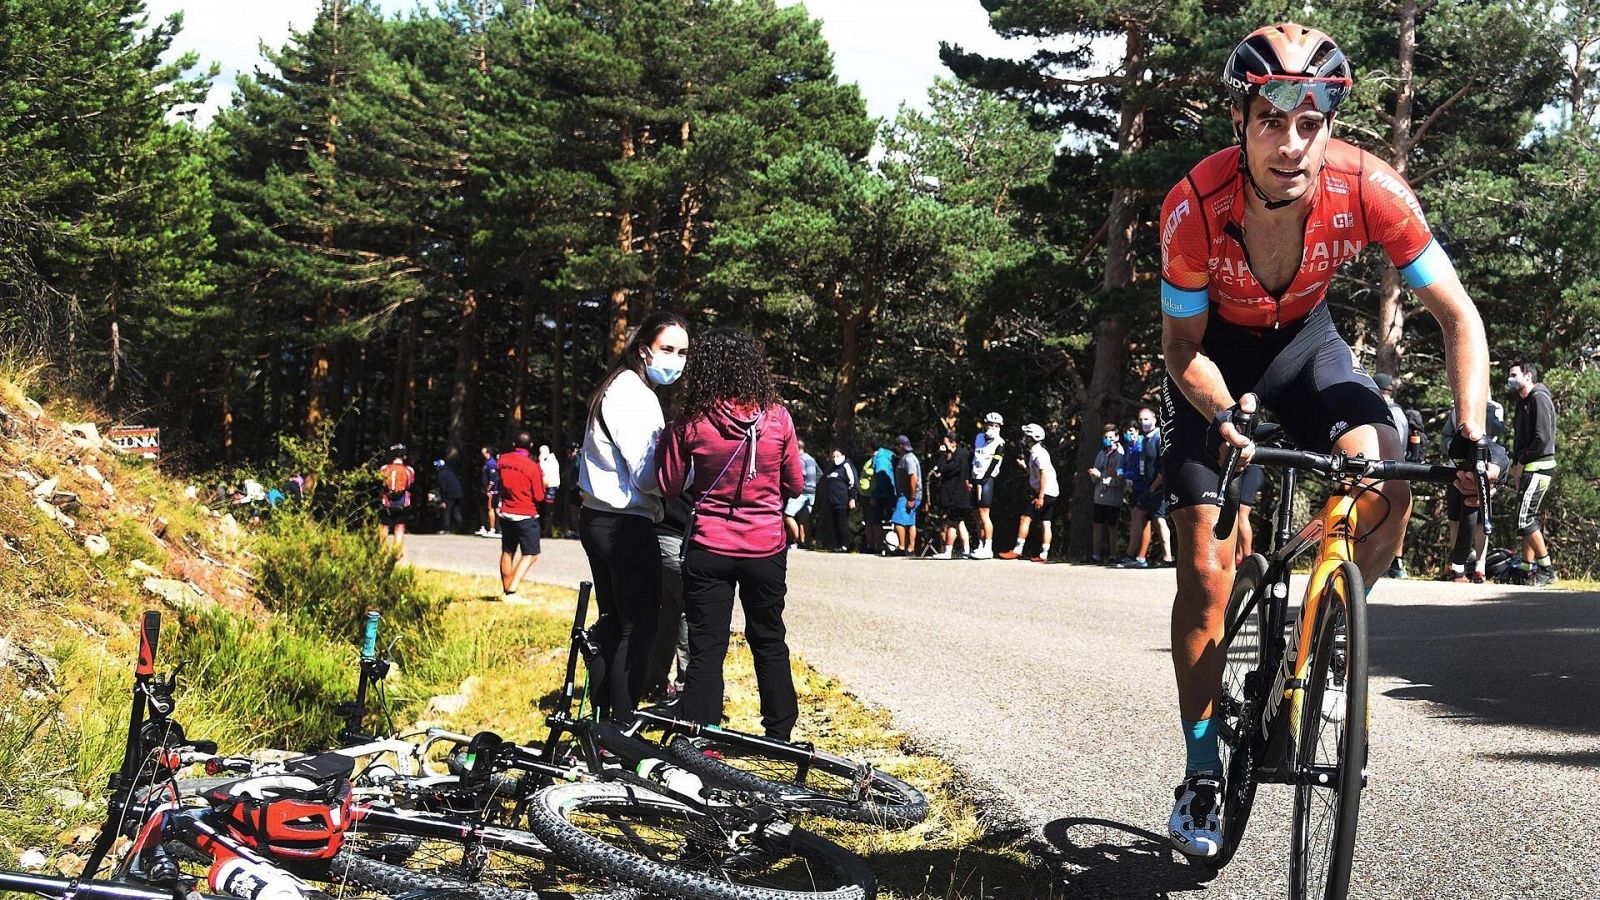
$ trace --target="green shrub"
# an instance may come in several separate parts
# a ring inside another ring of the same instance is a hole
[[[412,569],[399,564],[398,550],[380,542],[375,531],[356,532],[317,522],[302,511],[286,510],[272,517],[256,545],[257,595],[268,608],[293,620],[302,632],[317,632],[342,643],[359,641],[361,624],[369,608],[382,613],[387,634],[401,637],[406,647],[422,647],[434,637],[447,599],[423,588]]]
[[[332,745],[343,722],[335,714],[335,704],[353,697],[357,678],[356,654],[343,644],[298,631],[292,622],[275,617],[264,623],[239,617],[220,609],[182,615],[175,627],[163,629],[162,658],[172,665],[184,664],[178,697],[177,719],[192,737],[215,740],[227,749],[273,746],[289,749],[307,749]]]

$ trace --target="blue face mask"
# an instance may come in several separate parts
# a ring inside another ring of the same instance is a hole
[[[1124,433],[1124,441],[1129,444],[1135,443],[1138,439],[1138,433],[1134,431],[1128,431]]]
[[[1103,446],[1108,448],[1113,446],[1115,442],[1114,438],[1110,436],[1104,436],[1103,439]]]
[[[653,353],[647,358],[646,371],[648,379],[656,385],[665,386],[673,384],[682,374],[684,365],[682,358],[674,356],[664,357],[657,361]]]

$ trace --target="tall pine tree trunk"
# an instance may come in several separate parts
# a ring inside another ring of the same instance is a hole
[[[109,373],[106,392],[108,398],[113,398],[118,391],[122,356],[120,328],[119,293],[114,284],[108,296],[108,305],[110,348]]]
[[[515,355],[515,368],[512,397],[512,419],[515,427],[525,430],[528,426],[528,413],[526,406],[530,386],[534,332],[535,304],[531,292],[525,291],[520,303],[520,325]]]
[[[1130,357],[1129,326],[1119,313],[1102,304],[1103,311],[1095,330],[1093,362],[1078,430],[1075,459],[1070,478],[1072,490],[1068,539],[1071,553],[1087,556],[1092,536],[1093,483],[1077,475],[1093,466],[1102,424],[1107,420],[1108,405],[1120,394]],[[1134,285],[1134,232],[1137,222],[1137,195],[1128,188],[1114,189],[1106,229],[1106,251],[1101,293],[1108,296]],[[1125,92],[1119,118],[1118,147],[1123,155],[1139,151],[1145,145],[1145,108],[1126,98]],[[1125,33],[1124,84],[1131,87],[1142,82],[1147,64],[1146,35],[1132,27]]]
[[[564,296],[558,296],[556,302],[555,327],[551,384],[550,413],[556,452],[564,460],[567,430],[564,404],[566,356],[565,351],[567,328],[567,303]]]
[[[465,444],[471,404],[474,395],[482,345],[481,309],[479,299],[474,289],[468,289],[464,294],[462,312],[457,340],[457,352],[450,400],[445,459],[452,463],[459,458]]]
[[[419,325],[420,308],[416,300],[408,304],[406,325],[400,336],[392,375],[389,437],[391,441],[409,444],[411,440],[415,391],[416,366],[415,362]]]
[[[857,399],[859,394],[859,369],[862,363],[861,332],[865,317],[858,313],[842,317],[841,342],[841,361],[835,384],[832,438],[835,447],[846,448],[852,446]]]
[[[630,288],[619,281],[612,292],[607,309],[608,360],[619,356],[624,348],[629,330],[629,312]],[[630,189],[624,185],[619,185],[619,200],[617,209],[619,249],[624,256],[633,255],[634,249],[633,210]],[[636,154],[632,118],[625,117],[621,123],[620,156],[625,168]]]
[[[1416,0],[1403,0],[1400,6],[1400,28],[1397,63],[1396,100],[1391,125],[1389,163],[1402,178],[1406,177],[1410,155],[1415,145],[1412,130],[1415,100],[1414,71],[1418,11]],[[1404,296],[1398,271],[1387,259],[1383,264],[1380,282],[1375,370],[1395,376],[1399,374],[1404,348]]]
[[[320,336],[312,351],[311,368],[308,381],[308,400],[305,428],[306,438],[313,438],[326,417],[328,408],[327,395],[331,362],[329,341]],[[328,82],[329,105],[326,117],[326,135],[323,148],[324,155],[331,168],[337,157],[335,137],[340,120],[335,104],[340,65],[329,67]],[[319,299],[314,326],[320,331],[333,321],[336,303],[331,289],[325,289]],[[341,59],[339,36],[341,4],[333,3],[330,21],[333,35],[332,58],[336,61]],[[321,228],[321,246],[326,253],[333,247],[334,230],[330,220]]]

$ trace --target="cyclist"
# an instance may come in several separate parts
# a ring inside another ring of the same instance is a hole
[[[1338,108],[1352,90],[1351,65],[1333,39],[1319,31],[1287,22],[1252,31],[1232,52],[1223,71],[1237,144],[1202,160],[1167,196],[1161,215],[1163,346],[1166,363],[1163,469],[1179,552],[1172,624],[1173,655],[1186,747],[1186,770],[1169,823],[1170,839],[1180,852],[1203,859],[1219,853],[1223,827],[1219,798],[1222,776],[1212,711],[1225,661],[1217,650],[1234,569],[1234,542],[1211,535],[1221,502],[1216,490],[1223,443],[1242,448],[1245,466],[1254,449],[1229,420],[1242,401],[1252,408],[1257,394],[1296,443],[1307,450],[1399,458],[1404,451],[1383,397],[1335,328],[1325,301],[1329,283],[1341,265],[1371,243],[1380,244],[1442,328],[1448,376],[1466,456],[1483,434],[1488,368],[1484,328],[1448,257],[1432,235],[1412,190],[1389,165],[1330,134]],[[1396,480],[1365,494],[1357,510],[1374,529],[1356,549],[1357,560],[1369,585],[1384,572],[1402,544],[1410,507],[1409,486]]]

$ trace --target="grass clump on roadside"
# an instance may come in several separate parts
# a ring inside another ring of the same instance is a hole
[[[899,833],[815,818],[805,824],[864,855],[877,873],[883,900],[918,898],[1031,898],[1051,895],[1050,878],[1021,845],[987,840],[976,806],[962,796],[958,773],[942,760],[910,750],[904,736],[892,728],[887,712],[869,707],[845,691],[840,683],[794,658],[792,668],[802,713],[794,739],[812,741],[820,748],[866,761],[922,790],[931,801],[928,820]],[[498,596],[498,585],[490,578],[431,572],[419,576],[437,592],[463,598],[444,612],[439,641],[406,674],[401,690],[407,694],[466,693],[466,707],[440,724],[465,732],[488,728],[523,743],[543,741],[545,715],[562,682],[575,599],[570,589],[524,584],[520,593],[534,602],[511,608],[490,599]],[[726,714],[729,727],[759,733],[759,714],[752,660],[742,637],[735,634],[728,657]]]

